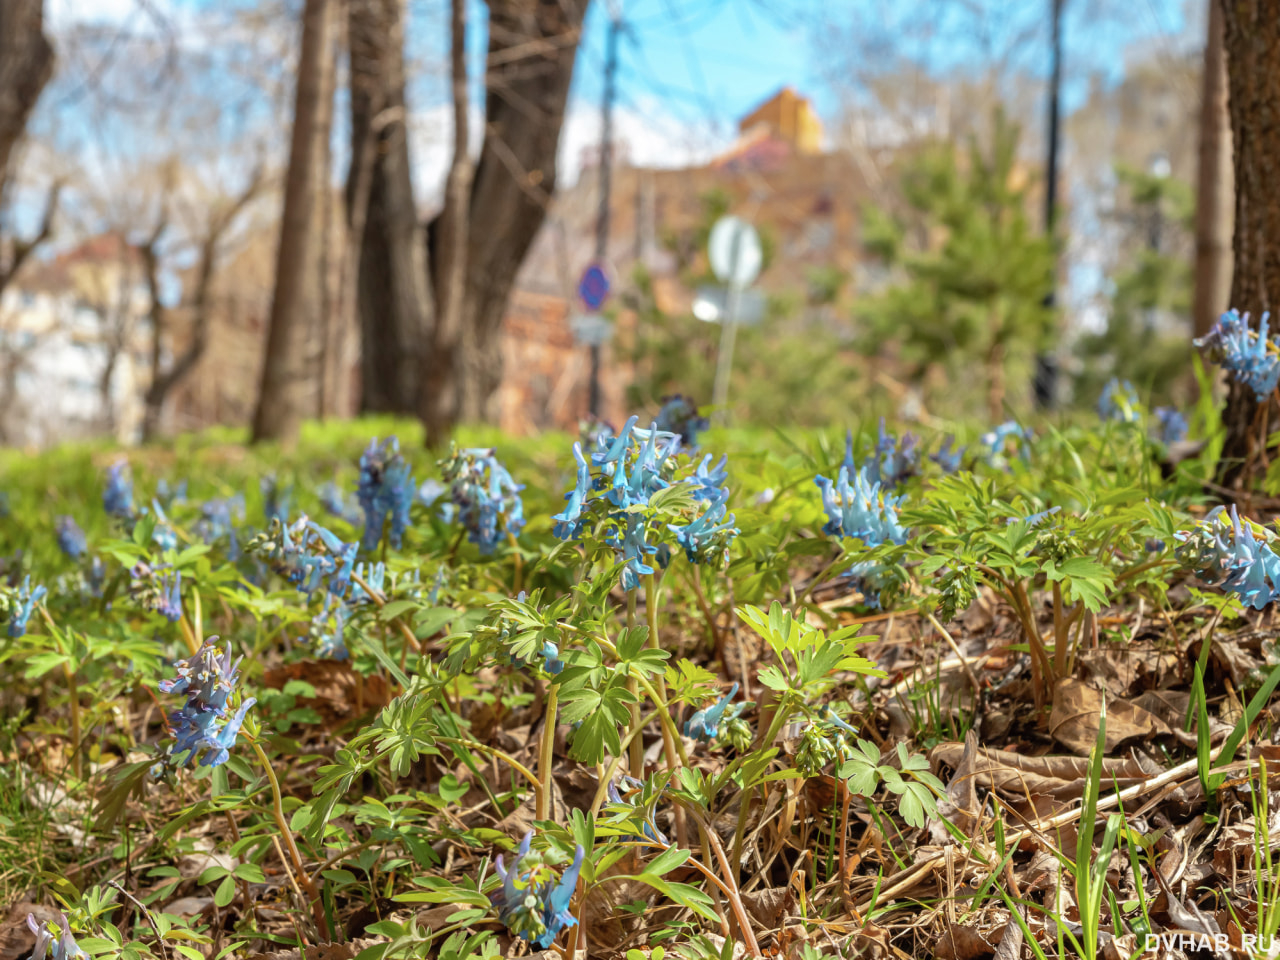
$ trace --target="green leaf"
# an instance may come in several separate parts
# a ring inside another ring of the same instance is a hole
[[[213,899],[216,906],[221,907],[227,907],[235,897],[235,878],[230,875],[226,875],[215,891]]]
[[[672,846],[664,851],[646,865],[645,873],[662,876],[689,859],[690,851]]]

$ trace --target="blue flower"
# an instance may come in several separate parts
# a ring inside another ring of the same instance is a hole
[[[957,448],[953,450],[954,436],[947,435],[939,449],[936,453],[930,455],[929,459],[935,463],[947,474],[954,474],[961,469],[965,448]]]
[[[376,437],[372,439],[360,459],[357,498],[366,519],[361,545],[366,552],[376,549],[381,540],[388,516],[390,520],[389,544],[394,549],[399,549],[409,524],[409,510],[416,493],[416,486],[410,474],[410,466],[401,454],[398,439],[394,435],[379,445]]]
[[[511,869],[507,871],[502,855],[497,856],[495,867],[504,884],[489,897],[499,912],[499,918],[507,927],[509,931],[543,950],[549,949],[561,931],[575,925],[577,921],[568,910],[576,887],[585,853],[581,845],[577,845],[572,865],[557,879],[554,870],[537,855],[530,856],[532,830],[524,836],[518,849],[516,860]]]
[[[1018,451],[1024,462],[1030,458],[1029,443],[1032,432],[1011,420],[997,426],[980,437],[978,442],[985,448],[984,457],[989,465],[1000,467],[1005,465],[1005,459],[1010,443],[1016,443]]]
[[[60,516],[57,522],[57,537],[58,545],[65,555],[74,560],[78,560],[87,550],[87,542],[85,533],[71,516]]]
[[[133,503],[133,490],[127,462],[123,459],[114,463],[108,470],[108,480],[103,495],[104,508],[108,515],[118,519],[131,520],[137,516]]]
[[[729,489],[723,488],[707,506],[703,514],[686,525],[668,525],[691,563],[705,563],[717,557],[723,557],[728,548],[729,543],[738,533],[732,514],[725,518]]]
[[[1128,380],[1122,381],[1113,377],[1105,386],[1099,398],[1097,406],[1099,417],[1104,421],[1116,421],[1130,423],[1136,422],[1139,416],[1138,409],[1139,400],[1136,391]]]
[[[289,523],[289,515],[293,510],[293,485],[281,483],[279,478],[273,473],[269,473],[258,481],[258,488],[262,493],[262,512],[269,524],[272,520],[278,520],[282,523]]]
[[[1061,510],[1061,506],[1059,505],[1025,517],[1010,517],[1006,519],[1006,524],[1011,525],[1017,522],[1027,523],[1029,528],[1034,528],[1042,523],[1049,517],[1057,513]]]
[[[59,933],[55,940],[50,924],[37,921],[34,915],[29,913],[27,917],[27,924],[36,941],[29,960],[45,960],[50,957],[54,960],[89,960],[88,954],[76,942],[65,915],[59,914],[57,918]]]
[[[201,505],[201,518],[195,523],[195,532],[205,544],[213,544],[224,538],[228,541],[227,559],[234,564],[239,558],[241,553],[239,540],[235,528],[235,522],[244,518],[244,494],[237,493],[234,497],[210,499]]]
[[[328,481],[319,488],[318,494],[321,504],[327,513],[354,525],[359,524],[364,517],[358,501],[355,497],[344,494],[335,481]]]
[[[159,592],[154,609],[171,622],[176,622],[182,618],[181,593],[182,576],[180,571],[172,575],[166,574],[161,577],[159,583]]]
[[[1268,338],[1269,313],[1263,313],[1257,331],[1249,327],[1249,313],[1242,315],[1234,308],[1223,314],[1206,336],[1193,341],[1196,346],[1205,350],[1208,357],[1224,366],[1236,380],[1244,384],[1255,392],[1256,399],[1260,402],[1275,390],[1280,378],[1280,358]]]
[[[7,631],[10,638],[22,637],[25,633],[30,618],[34,612],[36,605],[41,602],[47,594],[46,588],[42,585],[37,585],[33,591],[30,584],[30,575],[24,578],[22,587],[14,594],[9,611],[9,618]]]
[[[814,480],[822,492],[823,506],[829,521],[821,528],[829,536],[857,538],[871,548],[887,542],[899,544],[904,543],[907,535],[905,530],[898,522],[896,509],[902,498],[882,494],[879,484],[870,480],[865,466],[859,469],[850,484],[848,464],[842,465],[835,483],[819,474]]]
[[[165,763],[172,765],[177,756],[187,754],[181,765],[187,765],[198,758],[201,765],[211,767],[225,763],[236,740],[247,711],[257,702],[254,698],[247,698],[233,714],[227,704],[235,688],[240,660],[233,660],[231,643],[222,653],[215,645],[216,637],[210,637],[195,655],[176,664],[177,678],[159,682],[159,689],[166,694],[186,694],[186,703],[171,714],[169,720],[174,739],[167,752]]]
[[[704,743],[709,743],[716,738],[720,724],[730,701],[737,693],[739,686],[736,681],[727,693],[714,704],[696,711],[683,726],[683,734]]]
[[[349,609],[340,598],[334,607],[331,594],[326,594],[323,609],[312,621],[315,640],[313,648],[316,655],[321,658],[342,661],[350,656],[344,640],[344,635]],[[327,629],[331,608],[333,608],[334,624],[332,630]]]
[[[516,483],[507,470],[496,458],[496,451],[491,448],[455,449],[448,459],[440,462],[443,478],[449,483],[452,501],[457,509],[456,517],[466,530],[471,541],[477,545],[481,554],[490,554],[497,548],[502,530],[513,536],[519,535],[525,523],[522,498],[518,495],[524,486]]]
[[[668,845],[669,841],[666,837],[656,826],[647,815],[643,822],[643,836],[625,836],[621,838],[625,841],[636,842],[653,841],[664,846]],[[636,805],[622,795],[615,782],[611,780],[606,786],[606,794],[609,802],[634,810]],[[632,795],[643,788],[643,783],[625,775],[620,779]]]
[[[1184,415],[1175,408],[1167,407],[1158,407],[1153,411],[1158,427],[1157,436],[1160,441],[1167,445],[1180,442],[1186,439],[1189,429],[1188,423]]]
[[[693,475],[686,478],[686,482],[694,486],[695,490],[694,496],[702,500],[716,500],[722,492],[728,493],[723,489],[728,480],[727,467],[727,455],[722,455],[720,461],[712,468],[708,468],[713,456],[708,454],[700,462]]]
[[[178,544],[177,534],[160,504],[154,497],[151,504],[157,521],[152,534],[152,541],[160,547],[162,551],[175,550]]]
[[[692,450],[698,447],[698,434],[709,429],[710,423],[708,419],[699,415],[697,407],[691,399],[678,394],[663,398],[661,407],[655,421],[657,429],[678,436],[685,447]]]
[[[920,439],[908,431],[903,437],[900,445],[897,437],[887,432],[885,420],[882,416],[878,428],[878,438],[875,451],[876,455],[869,465],[868,476],[871,481],[891,488],[899,486],[917,473],[919,456],[918,445]],[[852,432],[846,435],[846,457],[844,462],[853,472]]]
[[[558,539],[565,540],[573,539],[580,535],[582,524],[581,515],[585,502],[591,491],[591,481],[590,466],[583,455],[581,443],[575,442],[573,446],[573,452],[577,465],[576,486],[564,495],[567,505],[559,514],[553,515],[552,519],[556,521],[553,527],[553,533]]]
[[[852,590],[862,595],[864,606],[877,610],[880,606],[880,594],[889,584],[889,568],[880,563],[872,561],[863,561],[852,564],[837,580]]]
[[[1180,544],[1177,551],[1180,560],[1188,564],[1201,579],[1222,589],[1238,594],[1246,605],[1261,610],[1280,595],[1280,558],[1269,546],[1255,538],[1250,524],[1241,522],[1236,510],[1232,505],[1229,525],[1224,523],[1225,518],[1222,507],[1214,509],[1194,531],[1177,533]]]
[[[159,500],[164,506],[169,507],[175,503],[184,503],[187,498],[187,488],[188,484],[185,479],[175,487],[171,489],[167,480],[162,477],[157,484],[155,499]]]
[[[386,573],[385,565],[381,562],[369,565],[362,563],[356,565],[354,573],[373,590],[380,594],[384,593],[383,587]],[[353,606],[360,604],[373,602],[372,599],[358,583],[353,583],[349,599],[349,603]],[[419,571],[414,570],[415,577]]]

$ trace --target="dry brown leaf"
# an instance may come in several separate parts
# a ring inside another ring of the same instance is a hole
[[[1084,758],[1059,756],[1030,757],[1011,752],[979,747],[970,763],[974,786],[998,791],[1012,798],[1023,799],[1028,795],[1052,797],[1057,800],[1069,800],[1081,796],[1089,762]],[[1113,776],[1122,788],[1149,778],[1152,774],[1133,759],[1106,759],[1103,768],[1103,775],[1110,783]],[[951,742],[937,745],[930,754],[935,770],[940,763],[958,771],[966,747],[962,744]]]
[[[1055,689],[1049,724],[1050,735],[1068,749],[1082,756],[1087,756],[1095,743],[1104,702],[1104,694],[1078,680],[1068,678],[1059,681]],[[1106,752],[1111,753],[1121,744],[1134,739],[1145,740],[1152,737],[1172,734],[1169,726],[1149,712],[1127,701],[1117,698],[1106,698]]]
[[[290,680],[301,680],[311,685],[315,691],[315,697],[297,697],[297,706],[310,708],[319,713],[326,729],[334,729],[365,714],[376,712],[390,702],[390,693],[386,682],[377,674],[365,678],[354,671],[348,662],[329,660],[309,660],[292,663],[266,672],[263,679],[264,685],[281,691]]]
[[[937,960],[976,960],[994,955],[997,946],[974,927],[956,924],[949,924],[938,943],[935,954]]]
[[[754,892],[740,894],[743,905],[752,919],[765,929],[773,929],[777,927],[785,913],[794,906],[794,893],[790,886],[774,887]]]

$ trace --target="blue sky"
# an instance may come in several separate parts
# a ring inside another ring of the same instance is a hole
[[[973,0],[966,4],[933,0],[614,0],[627,26],[620,48],[618,91],[621,137],[632,142],[653,139],[647,155],[676,158],[722,148],[734,133],[737,119],[787,84],[810,96],[825,121],[835,120],[840,96],[830,85],[839,57],[851,55],[830,41],[840,30],[855,31],[875,51],[893,51],[932,64],[937,71],[979,69],[991,49],[1016,49],[1015,68],[1026,75],[1048,76],[1048,0]],[[1202,8],[1204,0],[1064,0],[1064,104],[1068,112],[1084,101],[1092,75],[1111,85],[1123,78],[1126,59],[1141,49],[1159,57],[1200,41],[1200,27],[1183,7]],[[592,0],[578,57],[565,140],[568,155],[598,136],[598,113],[602,90],[609,6],[604,0]],[[447,103],[445,73],[447,5],[441,0],[413,0],[409,38],[424,63],[437,66],[418,78],[410,95],[420,110]],[[484,3],[473,0],[470,54],[473,76],[480,78],[485,56]],[[924,29],[930,32],[928,39],[910,40]],[[664,152],[660,141],[680,141]]]

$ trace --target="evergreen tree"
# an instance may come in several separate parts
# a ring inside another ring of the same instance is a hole
[[[972,138],[965,154],[941,143],[926,147],[905,169],[900,187],[907,208],[897,216],[882,210],[867,210],[864,239],[870,251],[884,260],[900,282],[868,301],[860,311],[872,348],[895,345],[900,358],[911,366],[910,378],[921,384],[932,367],[947,369],[949,383],[964,382],[960,374],[979,363],[984,370],[988,414],[994,421],[1004,418],[1006,364],[1031,353],[1047,337],[1053,313],[1044,304],[1051,285],[1053,262],[1051,241],[1033,228],[1028,212],[1027,179],[1015,161],[1020,130],[998,110],[989,151]]]

